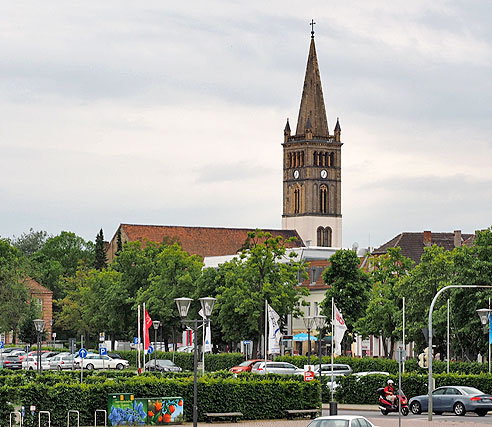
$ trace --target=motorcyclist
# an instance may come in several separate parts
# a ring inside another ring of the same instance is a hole
[[[394,386],[393,388],[394,383],[393,380],[389,379],[387,382],[387,386],[384,389],[386,400],[387,400],[392,404],[396,403],[395,402],[396,397],[394,393]]]

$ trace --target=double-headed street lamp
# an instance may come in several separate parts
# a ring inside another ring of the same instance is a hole
[[[314,318],[309,316],[303,318],[304,324],[307,329],[308,333],[308,365],[310,365],[311,355],[311,329],[313,328],[314,324]]]
[[[40,374],[42,370],[41,367],[41,346],[42,334],[44,330],[45,325],[45,321],[42,319],[37,319],[33,321],[37,334],[37,373]]]
[[[161,323],[161,322],[157,320],[153,320],[152,323],[155,332],[154,337],[154,348],[155,346],[154,352],[155,356],[154,357],[154,371],[158,370],[157,369],[156,367],[157,353],[157,331]]]
[[[490,321],[490,316],[492,315],[492,311],[489,307],[488,309],[478,309],[477,312],[480,318],[481,322],[485,329],[488,333],[488,341],[487,339],[488,345],[488,363],[489,373],[491,373],[491,358],[490,337],[491,332]]]
[[[322,332],[326,325],[327,320],[326,316],[319,315],[314,317],[314,321],[316,328],[318,331],[318,347],[319,369],[320,392],[320,401],[322,405],[322,346],[321,348],[322,342]]]
[[[197,332],[199,325],[208,325],[216,299],[209,297],[199,298],[203,313],[204,319],[187,320],[186,318],[192,301],[194,300],[190,298],[174,298],[180,315],[182,324],[187,325],[192,325],[193,329],[194,360],[194,390],[193,413],[193,426],[197,427],[198,419],[197,403],[198,399],[197,394],[197,359],[198,361],[197,353],[198,349],[197,344]]]

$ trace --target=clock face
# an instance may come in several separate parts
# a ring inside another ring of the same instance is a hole
[[[299,178],[299,172],[300,171],[296,170],[294,172],[294,178],[297,179]]]
[[[322,170],[321,172],[321,176],[324,180],[327,176],[327,172],[326,170]]]

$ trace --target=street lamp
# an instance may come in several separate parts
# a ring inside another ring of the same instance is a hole
[[[155,333],[154,336],[154,348],[155,346],[154,353],[155,354],[154,359],[155,363],[154,364],[154,371],[158,370],[156,369],[157,349],[157,331],[159,327],[161,322],[157,320],[155,320],[152,322]]]
[[[312,328],[314,324],[314,318],[309,316],[303,318],[304,324],[307,329],[308,333],[308,365],[310,365],[311,351],[311,337],[310,333]]]
[[[491,358],[490,337],[491,331],[490,322],[490,318],[492,310],[490,308],[488,309],[480,309],[476,310],[480,318],[480,320],[482,324],[488,333],[488,357],[489,373],[491,373]]]
[[[197,330],[199,325],[208,325],[216,299],[209,297],[199,298],[205,319],[200,319],[188,320],[186,319],[192,300],[191,298],[174,298],[181,318],[182,325],[187,325],[191,324],[193,328],[194,340],[193,344],[194,346],[194,389],[193,412],[193,427],[197,427],[198,422],[197,399],[198,401],[197,390],[197,353],[198,349],[196,335],[197,337]]]
[[[322,332],[326,325],[327,320],[326,316],[319,315],[314,317],[314,322],[319,333],[318,334],[318,347],[319,369],[320,392],[320,400],[322,406],[322,350],[321,346],[322,344]]]
[[[37,334],[37,373],[40,374],[42,370],[41,367],[41,340],[42,334],[44,330],[45,325],[45,321],[42,319],[37,319],[33,321]]]

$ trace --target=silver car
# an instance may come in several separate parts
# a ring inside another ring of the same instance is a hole
[[[349,365],[345,364],[333,364],[333,376],[348,375],[352,374],[353,370]],[[321,374],[324,378],[324,376],[331,376],[332,372],[332,364],[321,364]],[[316,376],[319,376],[319,365],[314,365],[314,371]]]
[[[287,362],[269,362],[271,361],[266,362],[266,370],[265,367],[265,362],[264,361],[260,362],[256,362],[253,366],[251,371],[252,373],[263,374],[269,373],[282,374],[298,374],[301,370],[294,365]]]
[[[53,370],[57,370],[78,369],[78,363],[74,359],[73,355],[68,353],[69,354],[59,354],[49,358],[49,369]]]
[[[484,393],[474,387],[460,386],[444,386],[436,389],[432,392],[433,412],[440,416],[444,412],[453,412],[457,415],[463,416],[468,411],[472,411],[481,416],[485,416],[488,411],[492,411],[492,396]],[[410,411],[415,415],[428,411],[428,395],[420,395],[410,399],[409,404]]]

